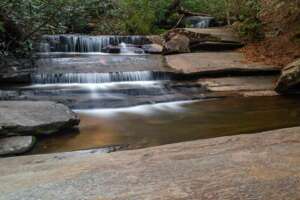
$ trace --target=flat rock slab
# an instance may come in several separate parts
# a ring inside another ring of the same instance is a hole
[[[186,31],[188,31],[196,33],[204,34],[208,34],[219,39],[221,43],[222,42],[237,43],[241,43],[241,41],[237,34],[231,29],[229,28],[185,28]]]
[[[79,124],[79,120],[78,116],[67,107],[62,104],[58,104],[53,102],[43,101],[0,101],[0,135],[27,135],[50,134],[55,133],[63,129],[72,127]]]
[[[0,138],[0,156],[15,155],[25,153],[31,149],[35,144],[36,142],[36,140],[34,136],[16,136],[12,137]]]
[[[186,74],[192,73],[196,73],[200,75],[220,75],[228,73],[256,73],[275,72],[279,73],[280,71],[279,67],[266,65],[261,63],[251,63],[247,62],[243,54],[238,52],[204,52],[202,53],[193,53],[172,55],[166,56],[167,65],[171,68]]]
[[[68,53],[61,53],[59,54],[52,53],[48,54],[43,54],[43,58],[39,59],[37,62],[38,67],[36,71],[38,73],[57,73],[55,74],[64,73],[100,73],[121,72],[144,71],[169,71],[170,69],[166,67],[165,61],[163,55],[112,55],[82,54],[76,53],[72,54]]]
[[[210,78],[203,78],[198,80],[198,83],[205,86],[210,91],[216,92],[235,91],[261,91],[274,90],[275,85],[276,81],[278,78],[278,76],[242,76],[238,77],[232,77]]]
[[[204,199],[222,200],[226,199],[261,200],[300,199],[300,127],[267,132],[251,135],[225,137],[163,146],[145,149],[104,154],[96,150],[80,152],[8,158],[0,159],[0,200],[39,199],[50,200],[55,199],[59,200],[104,199],[117,200],[124,199],[137,200],[144,199],[153,200],[162,199],[166,200],[183,199],[195,200]]]

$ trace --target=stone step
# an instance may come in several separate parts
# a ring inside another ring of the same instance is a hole
[[[247,75],[255,74],[255,75],[272,73],[273,74],[279,74],[280,70],[280,67],[266,65],[262,63],[254,63],[248,62],[243,54],[238,52],[203,52],[201,53],[192,53],[184,54],[170,55],[166,56],[166,61],[168,66],[173,69],[185,74],[196,74],[199,76],[226,76],[231,74],[236,75],[242,74]]]
[[[81,151],[77,152],[7,158],[0,159],[0,182],[1,198],[6,200],[21,199],[31,200],[36,199],[52,200],[97,199],[146,199],[150,200],[161,199],[211,199],[218,200],[239,198],[244,200],[257,199],[270,199],[274,200],[291,199],[298,199],[300,195],[299,173],[300,169],[300,128],[296,127],[249,135],[224,137],[212,139],[194,141],[138,150],[118,152],[107,154],[100,150]]]

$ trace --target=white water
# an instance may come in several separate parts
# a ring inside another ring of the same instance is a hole
[[[186,23],[190,25],[192,29],[193,28],[209,28],[211,24],[212,20],[214,20],[214,18],[212,17],[207,17],[197,16],[194,16],[186,18]]]
[[[152,116],[156,114],[161,114],[160,112],[179,113],[185,112],[187,111],[184,105],[193,103],[199,101],[199,100],[195,101],[179,101],[163,103],[159,103],[148,105],[142,105],[130,107],[122,108],[102,109],[93,109],[73,110],[76,112],[80,114],[84,114],[94,116],[110,118],[117,116],[124,113],[130,113],[145,116]]]
[[[42,52],[101,52],[109,45],[118,45],[122,43],[141,45],[147,43],[147,39],[143,36],[98,36],[76,35],[46,35],[42,37],[42,41],[39,46],[39,51]]]
[[[54,74],[36,74],[32,75],[32,83],[37,84],[46,84],[67,83],[71,84],[74,83],[98,83],[117,82],[140,81],[164,80],[168,80],[169,78],[167,74],[159,72],[143,71],[139,71],[135,72],[125,72],[103,73],[76,73]]]

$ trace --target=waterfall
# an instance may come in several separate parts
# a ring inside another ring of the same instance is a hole
[[[32,83],[37,84],[44,84],[73,83],[99,83],[116,82],[139,81],[165,80],[167,80],[170,78],[168,73],[164,72],[141,71],[137,72],[123,72],[101,73],[69,73],[63,74],[65,73],[59,74],[35,74],[31,75]]]
[[[187,17],[185,20],[185,24],[191,27],[192,28],[208,28],[212,26],[215,21],[213,20],[216,20],[212,17],[195,16],[190,16],[192,17]]]
[[[42,52],[101,52],[109,45],[118,45],[121,43],[140,45],[148,44],[151,42],[144,36],[98,36],[76,35],[46,35],[42,37],[41,42],[39,46],[39,51]]]

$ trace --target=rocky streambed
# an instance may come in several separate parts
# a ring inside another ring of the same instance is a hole
[[[169,32],[162,38],[155,36],[144,37],[136,36],[91,36],[67,35],[45,36],[40,46],[36,68],[31,69],[26,76],[28,83],[21,85],[2,85],[0,93],[2,114],[0,119],[2,120],[1,131],[2,137],[13,136],[20,136],[15,141],[21,141],[23,135],[25,135],[23,144],[28,146],[22,152],[29,150],[35,142],[37,136],[37,147],[31,152],[44,153],[78,150],[111,146],[130,146],[131,149],[204,138],[193,130],[200,128],[193,125],[197,117],[191,117],[179,126],[184,127],[188,124],[191,128],[187,137],[176,136],[171,140],[166,140],[161,137],[151,136],[149,122],[154,121],[153,127],[162,127],[164,133],[172,130],[163,128],[165,126],[171,127],[173,123],[164,123],[165,117],[171,115],[188,116],[190,111],[182,112],[187,102],[222,99],[230,97],[251,96],[273,96],[278,94],[274,90],[275,83],[279,75],[279,69],[275,66],[267,66],[261,63],[248,63],[242,54],[233,50],[243,45],[229,28],[211,28],[209,29],[177,29]],[[128,122],[133,120],[132,124],[136,124],[135,117],[141,118],[141,133],[146,128],[145,134],[139,135],[128,126]],[[79,129],[69,130],[80,122],[74,111],[78,112],[83,121]],[[12,144],[13,137],[9,137],[10,141],[3,139],[3,143]],[[12,73],[10,77],[18,78],[18,73]],[[116,121],[107,118],[108,114],[115,117]],[[223,134],[215,132],[211,137],[219,136]],[[147,117],[146,115],[153,112],[158,114]],[[58,140],[62,141],[61,145],[54,145]],[[22,153],[19,151],[13,151],[9,154]],[[163,123],[154,123],[160,118]],[[237,129],[236,134],[245,133]],[[163,132],[158,128],[155,132]],[[181,35],[178,40],[175,35]],[[172,53],[177,55],[162,55]],[[237,100],[238,105],[243,101]],[[215,52],[214,47],[220,51]],[[112,124],[118,124],[115,128]],[[96,142],[88,142],[96,139]],[[187,37],[182,40],[181,36]],[[283,125],[277,127],[287,127]],[[255,131],[260,129],[251,129]],[[67,143],[72,145],[63,145]]]

